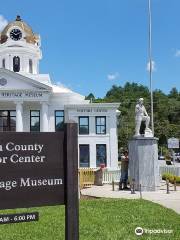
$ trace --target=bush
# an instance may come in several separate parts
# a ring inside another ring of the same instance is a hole
[[[175,180],[177,181],[175,182],[180,184],[180,177],[178,176],[176,176],[172,174],[167,173],[163,173],[162,175],[162,179],[164,180],[168,179],[170,183],[173,183],[173,185]]]

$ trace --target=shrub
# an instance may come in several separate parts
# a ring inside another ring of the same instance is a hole
[[[163,173],[162,175],[162,179],[164,180],[168,179],[170,183],[174,183],[175,179],[176,181],[176,183],[180,183],[180,176],[176,176],[172,174],[167,173]]]

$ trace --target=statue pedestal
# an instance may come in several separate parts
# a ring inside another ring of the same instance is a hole
[[[159,185],[159,180],[158,155],[158,151],[157,140],[159,139],[152,137],[144,137],[138,136],[140,137],[135,137],[131,140],[129,142],[129,175],[131,180],[134,179],[135,181],[135,190],[139,190],[139,187],[141,183],[141,190],[144,191],[155,191],[158,189]]]

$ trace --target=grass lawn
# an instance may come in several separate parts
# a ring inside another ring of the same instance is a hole
[[[91,200],[80,200],[80,240],[122,240],[145,239],[147,240],[152,239],[165,240],[163,239],[180,240],[180,216],[173,211],[160,206],[160,205],[144,200],[130,200],[95,199]],[[64,206],[56,206],[54,207],[46,207],[27,209],[6,210],[0,211],[0,214],[38,211],[40,215],[40,222],[22,223],[0,225],[0,240],[64,240]],[[139,237],[135,235],[134,231],[137,226],[152,229],[172,229],[174,234],[156,234],[150,235],[150,234]]]

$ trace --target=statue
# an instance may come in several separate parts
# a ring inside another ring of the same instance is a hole
[[[137,105],[136,103],[135,112],[135,126],[136,124],[135,131],[135,136],[141,136],[140,131],[140,129],[142,121],[145,121],[146,128],[145,129],[145,135],[143,136],[148,137],[153,137],[153,135],[151,129],[149,128],[150,118],[148,115],[148,114],[143,104],[144,99],[143,98],[139,98]]]

